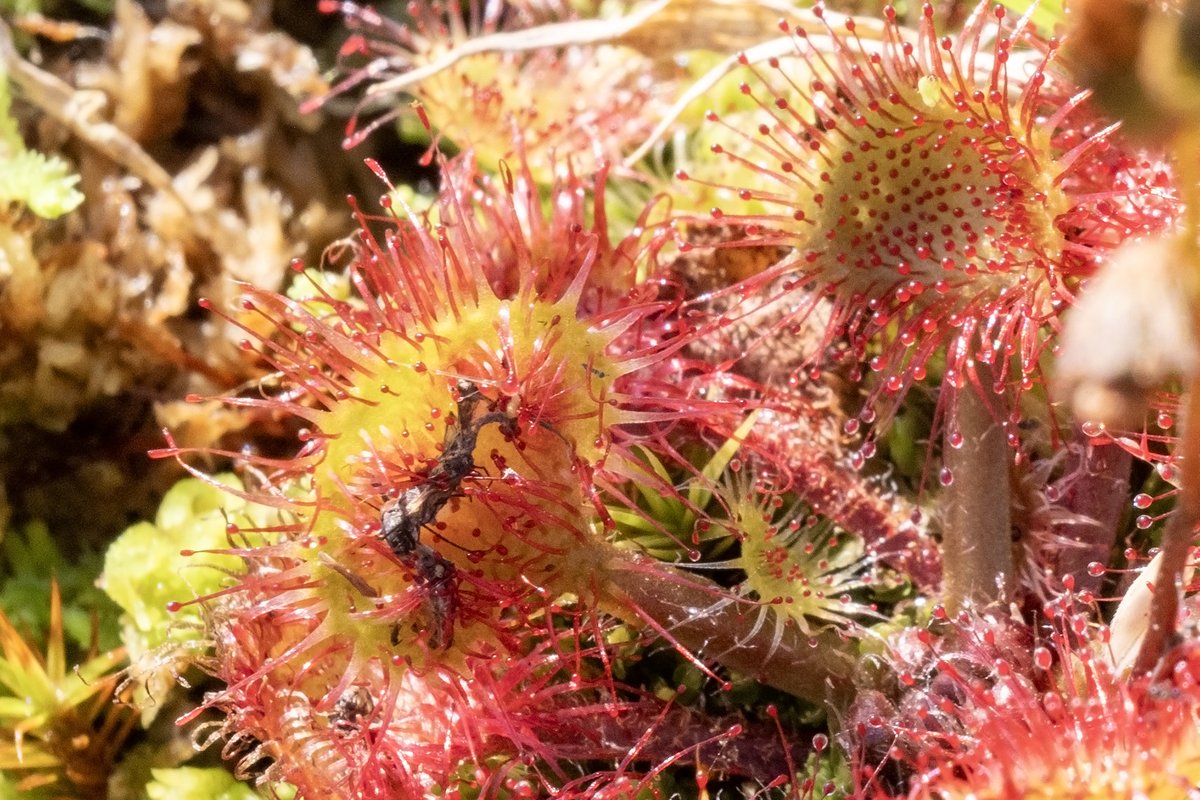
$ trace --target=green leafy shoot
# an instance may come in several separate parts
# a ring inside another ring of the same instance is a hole
[[[720,525],[707,526],[698,518],[697,511],[704,511],[712,502],[718,479],[729,467],[757,418],[757,414],[751,414],[727,441],[719,447],[680,493],[658,491],[656,487],[674,486],[677,479],[654,454],[643,448],[636,448],[645,466],[659,480],[633,484],[630,490],[640,509],[615,507],[608,509],[620,531],[620,541],[660,560],[669,561],[681,560],[684,554],[679,543],[687,541],[706,548],[705,557],[717,557],[734,542]]]
[[[124,531],[107,550],[101,584],[108,595],[124,612],[122,637],[134,660],[171,640],[180,644],[200,637],[202,615],[199,606],[189,605],[174,613],[168,610],[172,601],[186,601],[219,590],[242,565],[238,557],[209,552],[230,547],[226,526],[232,523],[249,529],[264,523],[272,512],[268,508],[252,505],[201,480],[188,477],[176,483],[164,497],[153,522],[138,522]],[[214,476],[213,481],[225,484],[237,491],[243,488],[241,480],[229,472]],[[185,548],[195,552],[189,556],[180,555]]]
[[[85,199],[76,187],[80,179],[63,160],[27,149],[12,114],[10,85],[6,75],[0,72],[0,204],[25,206],[36,215],[45,219],[54,219],[75,209]]]
[[[72,666],[65,647],[61,598],[56,583],[51,581],[49,603],[50,627],[46,637],[44,654],[30,645],[4,614],[0,612],[0,772],[20,777],[16,784],[18,796],[27,797],[32,790],[54,785],[54,798],[83,798],[100,796],[124,742],[136,723],[136,715],[127,704],[113,703],[120,677],[118,670],[125,662],[124,649],[90,654],[85,661]]]
[[[102,557],[95,553],[85,553],[74,563],[61,553],[45,523],[35,521],[6,533],[0,546],[0,608],[18,629],[35,641],[44,641],[50,628],[50,590],[52,579],[57,581],[64,599],[63,626],[69,645],[81,652],[92,646],[93,636],[98,636],[100,649],[109,650],[119,645],[118,608],[95,584],[102,567]]]
[[[152,769],[153,780],[145,786],[146,796],[151,800],[259,800],[260,795],[247,785],[238,781],[226,770],[218,768],[183,767],[171,769]]]
[[[1043,36],[1052,36],[1065,21],[1066,17],[1065,4],[1064,0],[999,0],[999,4],[1019,14],[1025,14],[1032,8],[1031,22]]]

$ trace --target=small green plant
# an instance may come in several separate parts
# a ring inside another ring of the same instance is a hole
[[[114,704],[125,659],[123,648],[94,654],[72,669],[67,657],[60,593],[52,581],[49,606],[50,621],[43,655],[21,636],[5,614],[0,613],[0,770],[22,797],[34,797],[34,792],[45,792],[46,797],[90,800],[105,796],[109,776],[137,719],[136,710],[125,702]]]
[[[225,473],[208,480],[185,478],[174,485],[164,497],[154,522],[137,523],[123,532],[107,551],[100,586],[122,611],[119,621],[122,640],[129,653],[133,675],[139,686],[139,700],[151,713],[156,699],[163,697],[174,682],[174,675],[203,644],[205,637],[201,607],[185,601],[216,592],[231,582],[240,568],[241,559],[218,552],[230,548],[232,532],[240,524],[247,527],[267,524],[273,512],[240,499],[242,483],[235,475]],[[216,487],[228,486],[230,493]]]
[[[218,768],[183,767],[172,769],[152,769],[152,780],[144,787],[148,800],[259,800],[260,795],[249,786],[236,780],[228,771]]]
[[[63,160],[55,156],[48,156],[27,148],[12,113],[10,85],[6,75],[0,72],[0,204],[27,208],[42,219],[55,219],[77,208],[84,199],[76,187],[80,179]]]
[[[16,529],[9,530],[0,543],[0,607],[15,627],[34,641],[44,641],[50,630],[50,586],[56,581],[63,599],[62,622],[69,646],[82,653],[95,643],[102,649],[111,649],[119,645],[117,618],[119,610],[94,583],[101,570],[102,556],[86,552],[75,562],[64,557],[45,523],[34,521]]]

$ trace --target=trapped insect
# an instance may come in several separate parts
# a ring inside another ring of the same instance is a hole
[[[439,513],[452,498],[460,494],[462,481],[476,469],[474,454],[480,429],[487,424],[499,422],[507,434],[515,435],[514,420],[505,412],[487,408],[486,399],[473,382],[464,379],[457,382],[456,418],[447,426],[442,453],[437,461],[415,485],[405,489],[398,499],[384,508],[381,517],[381,536],[396,556],[413,574],[414,584],[425,596],[425,604],[433,620],[428,643],[438,649],[449,647],[453,640],[453,619],[457,604],[457,568],[432,547],[420,541],[420,529],[435,522]]]
[[[330,724],[335,731],[344,736],[351,736],[358,732],[365,720],[373,711],[375,707],[375,701],[368,689],[360,684],[356,684],[340,695],[329,715]]]

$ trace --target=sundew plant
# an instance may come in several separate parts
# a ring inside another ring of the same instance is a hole
[[[3,11],[0,171],[7,175],[0,268],[0,798],[415,798],[1179,798],[1200,787],[1200,649],[1193,579],[1200,490],[1200,3],[1189,0],[898,3],[770,0],[518,0],[198,2],[152,8],[121,2]]]

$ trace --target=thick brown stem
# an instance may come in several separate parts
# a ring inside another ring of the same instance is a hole
[[[1134,666],[1136,672],[1150,671],[1158,664],[1176,630],[1178,611],[1183,589],[1183,576],[1195,530],[1200,521],[1200,393],[1200,377],[1192,381],[1185,399],[1185,410],[1179,452],[1182,457],[1180,463],[1180,492],[1178,505],[1163,532],[1160,567],[1150,606],[1148,627]]]
[[[1177,454],[1180,458],[1180,491],[1178,505],[1163,532],[1160,567],[1149,610],[1149,625],[1134,665],[1135,671],[1148,671],[1158,664],[1176,630],[1185,570],[1190,549],[1200,517],[1200,375],[1192,375],[1184,397],[1184,419]],[[1187,126],[1178,133],[1173,144],[1178,183],[1185,204],[1179,243],[1183,251],[1175,266],[1185,290],[1192,318],[1192,348],[1200,342],[1200,284],[1197,279],[1196,260],[1200,246],[1200,132]],[[1187,345],[1173,342],[1159,344],[1164,347],[1182,347]]]
[[[1011,594],[1013,575],[1012,539],[1010,516],[1010,451],[1002,428],[977,392],[991,386],[990,370],[978,370],[979,386],[958,394],[957,427],[949,426],[943,450],[943,464],[953,478],[943,493],[943,565],[944,603],[952,614],[967,604],[988,604],[1006,599]],[[956,432],[961,438],[961,442],[950,441]]]
[[[851,695],[854,660],[844,639],[831,630],[810,635],[801,631],[794,621],[781,619],[775,611],[752,601],[731,597],[723,590],[696,576],[678,573],[665,566],[618,558],[607,569],[608,584],[603,591],[608,597],[605,610],[628,620],[631,614],[660,627],[668,637],[700,659],[714,661],[761,682],[812,702],[841,704]]]

